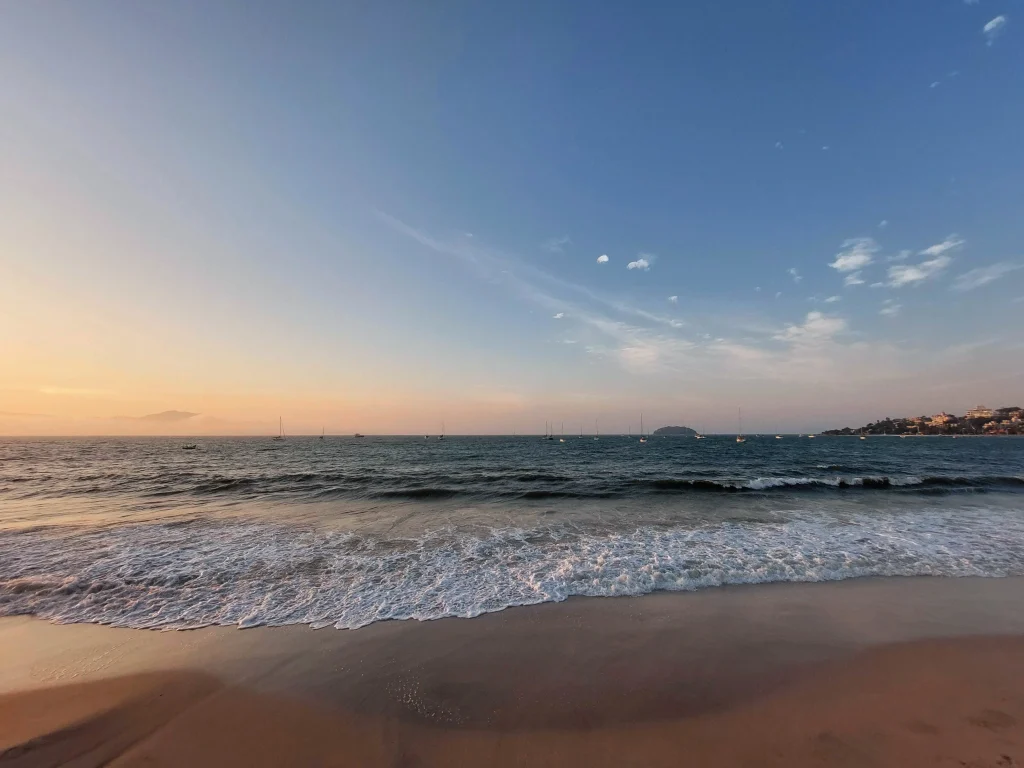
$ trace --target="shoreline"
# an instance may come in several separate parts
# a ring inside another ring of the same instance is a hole
[[[794,765],[933,765],[939,755],[974,765],[1024,765],[1024,578],[991,579],[918,577],[866,579],[807,584],[775,583],[610,599],[582,598],[510,609],[470,619],[380,622],[354,631],[298,626],[153,632],[91,625],[56,625],[26,616],[0,619],[0,760],[16,765],[48,765],[73,752],[97,755],[97,764],[281,765],[327,762],[342,765]]]

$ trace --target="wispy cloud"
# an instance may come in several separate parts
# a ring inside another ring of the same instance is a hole
[[[829,297],[824,300],[825,303],[835,303],[841,301],[841,296],[837,295],[834,295]]]
[[[985,267],[973,269],[956,277],[951,287],[955,291],[963,292],[975,289],[997,280],[1005,275],[1022,268],[1024,265],[1002,262]]]
[[[939,87],[941,83],[939,82],[941,81],[933,81],[929,86],[930,89],[935,89]]]
[[[912,250],[900,250],[898,254],[887,257],[885,261],[890,262],[904,261],[909,258],[912,254]]]
[[[807,314],[803,323],[798,325],[792,324],[772,337],[777,340],[800,344],[815,344],[830,340],[838,334],[846,330],[847,324],[845,319],[834,316],[829,316],[817,311],[812,311]]]
[[[979,0],[964,0],[965,5],[977,5],[979,2]]]
[[[55,386],[44,386],[39,389],[40,393],[49,395],[86,397],[105,396],[113,395],[113,391],[101,389],[81,388]]]
[[[878,227],[878,228],[883,229],[887,227],[889,222],[885,219],[884,219],[879,222]]]
[[[558,254],[564,253],[565,247],[571,243],[571,238],[567,236],[551,237],[541,244],[541,248],[549,253]]]
[[[553,315],[553,319],[561,319],[565,317],[565,313],[563,312],[559,312]]]
[[[883,302],[883,306],[879,311],[880,315],[892,317],[898,315],[903,306],[890,299]]]
[[[601,255],[596,259],[597,263],[601,264],[608,263],[609,259],[610,258],[606,255]]]
[[[783,149],[784,147],[783,143],[781,141],[777,141],[775,144],[775,148],[778,149]]]
[[[849,238],[841,244],[842,250],[836,254],[835,260],[828,265],[840,272],[853,272],[861,269],[873,263],[874,255],[879,249],[878,244],[871,237]]]
[[[857,271],[847,275],[844,279],[844,286],[853,286],[865,284],[865,280],[861,276],[861,272]]]
[[[803,278],[795,267],[787,269],[787,273],[793,278],[794,283],[800,283]]]
[[[651,261],[643,253],[637,260],[627,263],[627,270],[635,270],[648,271],[651,265]]]
[[[963,245],[966,241],[956,235],[952,234],[940,243],[931,246],[919,252],[919,255],[928,256],[940,256]]]
[[[783,295],[781,291],[777,291],[775,295],[775,299],[778,299]]]
[[[900,265],[890,267],[888,271],[888,287],[899,287],[919,284],[942,273],[952,260],[949,256],[941,255],[935,258],[927,260],[915,265]]]
[[[1007,16],[1003,15],[998,15],[983,26],[983,33],[987,39],[987,45],[992,46],[995,40],[1004,30],[1008,22]]]
[[[668,301],[672,303],[678,303],[678,298],[677,294],[672,296],[668,297]]]
[[[561,327],[591,358],[605,360],[635,375],[671,373],[673,381],[710,382],[763,381],[767,379],[803,386],[810,380],[846,385],[856,376],[889,380],[898,375],[903,357],[889,344],[869,344],[847,333],[846,319],[810,312],[803,321],[781,328],[768,324],[743,325],[743,336],[735,339],[713,327],[700,327],[676,318],[649,311],[564,280],[535,267],[530,262],[460,236],[449,240],[437,239],[386,214],[377,213],[384,223],[434,252],[456,259],[488,283],[499,284],[521,299],[547,312],[549,318],[562,313]],[[740,328],[736,317],[711,317],[713,323]]]
[[[762,289],[761,286],[756,286],[754,289],[755,292],[761,292]]]

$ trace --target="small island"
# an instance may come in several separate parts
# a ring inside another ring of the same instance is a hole
[[[652,434],[652,436],[675,436],[692,437],[696,436],[697,432],[690,428],[682,426],[666,426],[655,430]]]

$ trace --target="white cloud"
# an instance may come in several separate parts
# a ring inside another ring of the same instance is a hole
[[[978,4],[979,0],[964,0],[964,3],[968,5],[974,5]]]
[[[908,250],[901,250],[898,254],[891,256],[887,257],[886,261],[889,262],[903,261],[907,259],[912,255],[912,251]]]
[[[931,246],[919,252],[919,255],[928,256],[940,256],[963,245],[965,241],[954,234],[948,236],[945,240],[937,244]]]
[[[627,263],[627,270],[639,270],[648,271],[650,268],[650,261],[646,258],[641,257],[634,261]]]
[[[782,293],[781,291],[777,291],[775,295],[775,299],[779,299],[782,295]]]
[[[668,301],[674,303],[678,303],[678,298],[677,294],[672,296],[668,297]]]
[[[784,145],[781,141],[777,141],[775,144],[775,148],[778,149],[783,149]]]
[[[796,268],[789,268],[787,271],[789,275],[794,279],[794,283],[800,283],[804,277],[801,276]]]
[[[561,319],[565,317],[565,313],[563,312],[559,312],[554,315],[553,314],[553,319]]]
[[[560,237],[553,237],[542,243],[541,248],[550,253],[559,254],[564,253],[565,247],[571,243],[571,239],[567,236],[562,236]]]
[[[759,292],[762,290],[761,287],[762,286],[756,286],[754,289],[755,292]]]
[[[1008,22],[1008,18],[1004,15],[998,15],[983,26],[983,33],[987,39],[987,45],[992,46],[994,41],[1005,28]]]
[[[842,250],[836,254],[835,261],[828,265],[840,272],[853,272],[861,269],[873,263],[874,255],[879,249],[878,244],[870,237],[846,239],[841,246]]]
[[[830,149],[829,145],[824,145],[820,148],[824,151],[826,151]]]
[[[928,260],[915,265],[901,265],[890,267],[888,271],[889,287],[901,287],[906,285],[917,284],[937,276],[951,263],[952,259],[944,254]]]
[[[885,218],[879,222],[878,227],[882,229],[886,228],[888,226],[888,222]]]
[[[929,86],[930,89],[934,89],[938,87],[941,83],[938,81],[933,81]]]
[[[815,344],[830,340],[836,335],[847,329],[847,323],[845,319],[833,316],[829,316],[817,311],[807,313],[804,323],[799,325],[789,325],[782,331],[774,335],[773,339],[799,344]]]
[[[1024,265],[1003,262],[971,270],[956,277],[953,282],[952,290],[963,292],[975,289],[997,280],[1007,274],[1019,269]]]
[[[825,303],[835,303],[841,301],[841,296],[837,295],[833,295],[825,299]]]
[[[606,255],[601,255],[596,259],[597,263],[601,264],[608,263],[609,259],[610,258]]]
[[[882,282],[875,282],[870,284],[871,289],[872,288],[882,288],[886,287],[886,283]]]
[[[862,278],[860,272],[853,272],[845,277],[844,282],[844,286],[850,286],[861,285],[865,282]]]
[[[902,309],[902,305],[896,303],[892,300],[887,300],[879,311],[880,315],[892,317],[898,315]]]

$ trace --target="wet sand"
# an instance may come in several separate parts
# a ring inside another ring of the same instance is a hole
[[[154,632],[83,625],[53,625],[27,617],[0,620],[0,766],[60,765],[623,766],[870,766],[1024,766],[1024,579],[869,579],[827,584],[776,584],[616,599],[581,599],[516,609],[468,620],[381,623],[353,631],[299,627]]]

